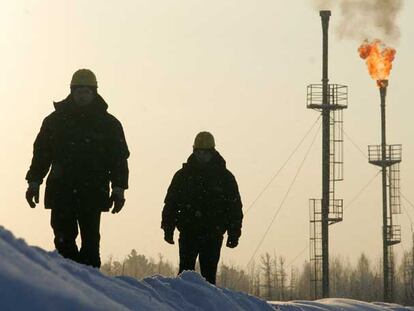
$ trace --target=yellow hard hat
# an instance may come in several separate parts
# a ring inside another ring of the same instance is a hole
[[[97,80],[95,75],[91,70],[87,69],[79,69],[73,74],[70,86],[86,86],[93,87],[97,88]]]
[[[203,132],[198,133],[195,139],[193,147],[195,149],[214,149],[215,147],[215,141],[213,135],[210,133],[205,131]]]

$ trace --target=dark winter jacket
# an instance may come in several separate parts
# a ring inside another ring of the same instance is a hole
[[[128,188],[128,167],[127,160],[129,153],[121,123],[113,116],[107,112],[108,106],[100,95],[96,97],[95,101],[88,106],[82,107],[75,105],[70,94],[65,100],[54,104],[56,110],[45,118],[35,141],[32,163],[26,177],[27,181],[41,183],[51,167],[46,183],[45,208],[57,208],[79,202],[91,208],[97,208],[104,211],[109,209],[109,182],[115,187]]]
[[[226,231],[231,235],[237,238],[241,235],[242,220],[243,216],[242,209],[242,205],[237,184],[235,179],[231,172],[227,170],[225,161],[216,150],[213,157],[207,164],[203,165],[198,163],[194,155],[190,156],[187,163],[176,173],[169,187],[165,200],[165,205],[162,214],[162,222],[161,226],[165,231],[171,233],[176,227],[181,233],[198,234],[215,234],[222,236]]]

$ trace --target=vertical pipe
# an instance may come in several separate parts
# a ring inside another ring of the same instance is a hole
[[[390,284],[389,279],[390,273],[389,266],[388,231],[388,220],[387,197],[387,176],[386,153],[386,114],[385,107],[387,86],[387,82],[382,81],[380,86],[381,108],[381,146],[382,180],[382,190],[383,212],[383,286],[384,284],[383,293],[383,297],[385,302],[390,302]]]
[[[322,77],[322,91],[323,95],[322,122],[323,126],[322,141],[323,150],[322,151],[322,297],[324,298],[329,297],[329,222],[330,186],[330,116],[328,86],[328,38],[329,20],[331,15],[331,11],[320,11],[321,21],[322,19],[323,41],[323,54]]]

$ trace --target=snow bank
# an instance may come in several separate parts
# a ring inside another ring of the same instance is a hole
[[[99,270],[72,262],[63,258],[55,252],[48,252],[36,247],[30,247],[21,239],[16,239],[11,233],[0,226],[0,311],[13,310],[75,310],[79,311],[108,310],[112,311],[125,310],[155,310],[159,311],[178,310],[206,310],[210,311],[221,310],[255,310],[259,311],[266,310],[294,311],[299,310],[359,310],[363,311],[378,310],[414,310],[396,305],[380,303],[368,303],[346,299],[327,299],[314,302],[307,301],[279,302],[268,303],[254,296],[215,287],[206,282],[202,277],[193,272],[186,272],[176,278],[168,278],[160,276],[154,276],[141,281],[128,277],[118,277],[114,278],[103,275]]]
[[[330,298],[328,299],[323,299],[316,301],[303,301],[281,302],[268,302],[272,305],[278,310],[285,311],[300,311],[304,310],[323,311],[376,311],[393,310],[398,311],[409,310],[414,311],[414,307],[404,307],[400,305],[396,304],[378,303],[369,303],[350,299],[338,298]]]
[[[99,270],[72,262],[63,258],[55,252],[48,252],[36,247],[29,247],[22,239],[17,239],[8,231],[0,226],[0,310],[94,310],[109,310],[113,311],[122,310],[210,310],[274,310],[271,306],[261,299],[249,295],[215,287],[206,282],[201,276],[192,272],[186,272],[176,278],[167,278],[160,276],[156,276],[139,281],[129,277],[122,277],[112,278],[101,274]]]

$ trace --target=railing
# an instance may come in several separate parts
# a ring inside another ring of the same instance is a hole
[[[401,226],[397,225],[388,225],[387,228],[387,241],[389,245],[392,245],[397,244],[401,242]]]
[[[397,144],[395,145],[386,145],[385,152],[385,157],[384,161],[389,163],[389,164],[401,162],[402,158],[402,146],[401,144]],[[374,164],[381,163],[383,159],[382,158],[382,146],[380,145],[368,145],[368,150],[369,162]]]
[[[342,221],[343,219],[343,199],[334,199],[332,200],[331,200],[329,208],[329,220],[330,224],[336,223]]]
[[[348,87],[344,85],[332,84],[328,84],[328,105],[333,109],[343,109],[347,108],[348,104]],[[312,84],[307,87],[307,107],[313,109],[320,109],[326,106],[324,104],[323,91],[323,84]]]

